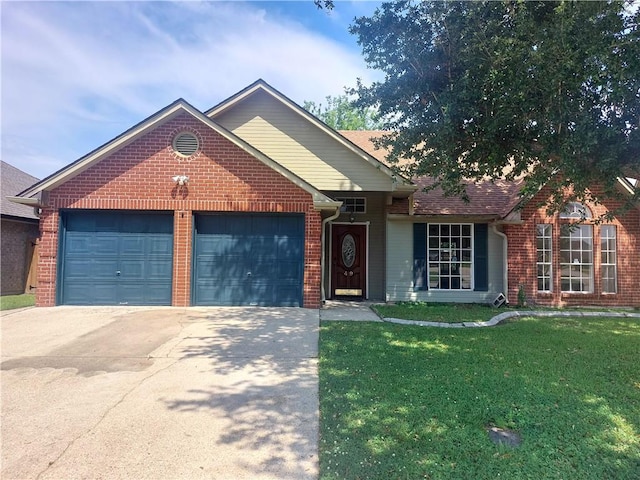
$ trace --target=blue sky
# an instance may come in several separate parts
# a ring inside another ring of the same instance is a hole
[[[356,16],[371,15],[380,2],[358,1],[338,1],[333,12],[318,11],[311,0],[277,2],[168,2],[54,2],[0,1],[1,31],[1,159],[39,178],[43,178],[79,158],[180,97],[203,111],[261,78],[301,105],[306,99],[321,103],[327,95],[340,95],[360,77],[367,83],[380,75],[365,66],[355,38],[348,33],[348,26]]]

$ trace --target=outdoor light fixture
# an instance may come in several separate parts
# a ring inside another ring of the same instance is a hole
[[[189,180],[189,177],[185,175],[178,175],[172,177],[174,182],[176,182],[179,186],[183,186],[187,184]]]

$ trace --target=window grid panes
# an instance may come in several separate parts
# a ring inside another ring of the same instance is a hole
[[[602,293],[617,293],[617,287],[616,232],[616,227],[611,225],[606,225],[601,227],[600,231],[601,239],[601,271]]]
[[[564,225],[561,227],[560,244],[560,260],[561,292],[593,292],[593,244],[592,227],[589,225]]]
[[[538,224],[536,228],[537,256],[537,279],[538,291],[543,292],[552,292],[552,225],[548,224]]]
[[[366,198],[362,197],[343,197],[335,199],[338,201],[344,202],[341,207],[341,212],[354,213],[366,213]]]
[[[429,263],[428,274],[429,289],[458,290],[469,290],[473,288],[472,282],[473,258],[473,224],[428,224],[428,259]]]
[[[582,204],[577,202],[570,202],[560,214],[560,218],[571,219],[585,219],[592,218],[592,215],[590,209]]]

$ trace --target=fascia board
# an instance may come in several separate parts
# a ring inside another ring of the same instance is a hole
[[[393,172],[390,168],[363,150],[316,117],[308,112],[297,104],[262,80],[259,80],[237,94],[222,102],[205,113],[209,118],[213,118],[237,104],[259,90],[264,91],[293,111],[304,118],[355,154],[388,176],[393,183],[392,191],[397,190],[415,191],[414,185],[409,180],[402,178],[398,179],[398,175]]]

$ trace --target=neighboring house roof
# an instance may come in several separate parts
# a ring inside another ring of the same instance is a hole
[[[1,185],[0,189],[1,193],[0,210],[1,215],[21,218],[37,220],[38,218],[31,207],[14,203],[8,200],[7,196],[13,196],[37,182],[37,178],[1,160],[1,168],[0,173]]]
[[[219,119],[220,123],[225,124],[224,117],[251,98],[257,98],[259,94],[264,94],[297,115],[296,125],[310,124],[317,128],[313,132],[322,132],[327,137],[333,139],[335,145],[340,145],[341,149],[349,151],[370,166],[377,175],[384,175],[389,191],[405,192],[406,196],[415,190],[415,186],[407,179],[390,168],[367,150],[347,138],[298,105],[290,99],[261,79],[207,111],[206,115],[214,119]],[[301,176],[303,169],[311,168],[315,160],[319,175],[309,181],[324,190],[336,190],[349,189],[348,185],[342,188],[331,188],[326,185],[322,185],[320,181],[324,176],[329,166],[324,164],[331,155],[322,158],[313,152],[321,148],[316,139],[314,139],[298,153],[307,155],[308,162],[293,161],[282,154],[282,159],[272,155],[275,160],[285,162],[293,172],[298,168]],[[264,148],[271,148],[275,150],[273,138],[266,138],[262,133],[255,137],[256,145],[262,149],[260,142],[264,143]],[[251,119],[248,123],[259,123],[266,126],[265,119],[260,119],[257,112],[256,117]],[[334,171],[336,183],[344,182],[345,178],[340,179],[341,172]],[[358,171],[354,169],[346,176],[352,179],[358,175]],[[236,133],[244,137],[245,133],[241,133],[238,128],[228,127]],[[283,143],[293,140],[285,136],[279,138]],[[381,187],[368,188],[364,185],[363,190],[376,190]],[[331,151],[334,146],[325,144]],[[254,143],[248,136],[247,141]],[[355,189],[362,188],[358,185]]]
[[[321,209],[325,208],[334,209],[340,204],[319,191],[310,184],[250,145],[206,116],[183,99],[179,99],[168,106],[139,123],[112,140],[81,158],[19,193],[13,200],[36,206],[41,199],[35,198],[45,191],[49,191],[71,179],[113,153],[122,148],[153,129],[178,115],[185,113],[191,115],[216,132],[260,161],[285,177],[298,186],[312,195],[316,208]]]

